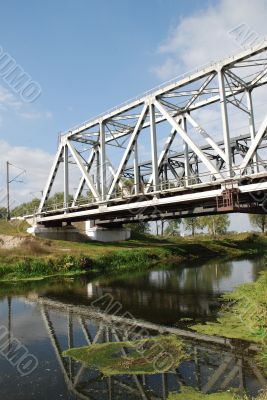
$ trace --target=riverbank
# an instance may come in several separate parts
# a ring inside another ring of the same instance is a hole
[[[230,259],[256,256],[267,252],[267,238],[261,235],[249,234],[239,234],[226,236],[215,239],[205,236],[199,236],[194,238],[168,237],[157,237],[149,235],[141,236],[137,239],[116,243],[108,243],[90,242],[82,243],[46,240],[25,235],[24,230],[18,230],[16,224],[1,220],[0,226],[0,282],[15,282],[21,280],[37,280],[55,276],[72,276],[89,273],[95,275],[122,273],[128,271],[136,271],[151,268],[157,265],[178,265],[183,262],[197,260],[207,260],[216,258],[225,259]]]
[[[205,324],[199,324],[191,326],[192,329],[202,334],[210,335],[214,335],[227,338],[238,339],[256,343],[261,349],[256,360],[267,377],[267,271],[263,271],[255,282],[246,283],[237,287],[230,293],[225,293],[222,297],[224,301],[221,315],[216,322],[208,322]]]
[[[256,343],[260,350],[257,355],[254,361],[261,370],[263,374],[267,377],[267,271],[263,271],[255,282],[247,283],[239,286],[232,292],[223,294],[224,303],[221,315],[216,322],[208,322],[205,324],[200,324],[191,326],[192,329],[202,334],[213,335]],[[207,399],[244,400],[249,400],[249,396],[239,396],[236,394],[228,392],[220,393],[216,393],[209,395],[204,394],[192,388],[182,388],[182,392],[178,394],[173,394],[169,396],[168,400],[190,400],[196,399],[203,400]],[[251,400],[267,400],[267,387],[259,395]]]

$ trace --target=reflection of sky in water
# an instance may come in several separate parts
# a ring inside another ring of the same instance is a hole
[[[253,262],[247,260],[243,260],[241,261],[236,261],[231,263],[232,265],[232,270],[230,279],[224,278],[221,279],[218,283],[218,287],[219,291],[231,291],[237,286],[241,284],[250,282],[254,280],[253,263]]]
[[[42,341],[46,339],[47,335],[42,322],[42,320],[40,324],[40,312],[34,303],[32,303],[23,298],[18,298],[12,297],[11,309],[12,317],[11,329],[14,336],[20,340],[22,340],[25,345],[35,342]],[[8,303],[6,298],[0,305],[0,316],[1,324],[8,327]],[[58,332],[64,334],[65,330],[66,322],[66,316],[62,315],[57,315],[56,319],[57,329]],[[27,335],[24,333],[27,332]]]
[[[238,261],[234,261],[222,263],[217,262],[213,264],[211,263],[198,267],[186,267],[175,270],[169,270],[151,271],[148,278],[149,284],[153,287],[160,288],[162,289],[172,283],[172,288],[176,285],[178,290],[187,290],[191,289],[205,291],[205,289],[210,290],[215,293],[221,293],[227,291],[232,291],[237,286],[241,284],[250,282],[255,280],[259,271],[264,269],[264,262],[258,263],[257,261],[245,260],[240,260]]]

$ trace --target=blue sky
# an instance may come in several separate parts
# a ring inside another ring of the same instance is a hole
[[[229,34],[229,30],[244,22],[261,35],[267,36],[266,27],[267,9],[265,0],[242,0],[242,8],[239,1],[227,0],[63,0],[54,1],[28,0],[24,2],[17,0],[1,3],[0,45],[42,88],[41,94],[35,102],[27,104],[0,78],[0,201],[5,191],[4,187],[5,175],[4,163],[6,159],[28,171],[23,184],[12,185],[14,203],[31,199],[34,193],[42,189],[57,147],[58,134],[110,108],[192,68],[241,50],[239,46]],[[247,218],[242,216],[238,224],[240,231],[247,228]]]
[[[169,30],[183,18],[205,5],[206,1],[149,0],[145,1],[117,0],[40,1],[29,0],[25,2],[17,1],[4,2],[1,6],[0,45],[42,86],[42,93],[38,100],[26,111],[29,118],[18,115],[14,118],[13,112],[6,116],[0,128],[1,137],[9,141],[10,145],[25,145],[51,151],[55,149],[57,134],[107,109],[152,87],[162,81],[152,71],[152,67],[161,56],[157,52],[159,43],[164,39]]]

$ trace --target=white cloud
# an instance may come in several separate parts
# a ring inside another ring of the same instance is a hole
[[[54,116],[53,115],[50,111],[41,112],[37,111],[30,110],[32,111],[28,111],[20,112],[19,115],[24,118],[28,120],[45,119],[50,119]]]
[[[33,148],[21,146],[12,146],[4,140],[0,140],[0,207],[6,206],[6,161],[8,161],[12,164],[10,167],[10,179],[15,178],[22,170],[26,170],[26,174],[23,174],[17,179],[10,184],[10,199],[11,209],[22,203],[31,201],[34,197],[41,198],[41,192],[44,188],[52,165],[54,160],[55,154],[51,154],[39,148]],[[70,193],[74,194],[81,176],[79,169],[75,166],[69,163],[69,185]],[[56,192],[63,192],[63,172],[62,163],[61,163],[55,180],[52,188],[51,195]],[[16,180],[21,180],[22,182],[16,182]]]
[[[152,72],[156,74],[160,79],[165,80],[167,79],[178,75],[180,71],[180,66],[174,58],[168,57],[161,65],[154,67],[151,68]]]
[[[2,86],[0,86],[0,109],[2,110],[13,109],[17,111],[17,110],[21,109],[23,104],[22,101],[18,100],[9,90]]]
[[[23,175],[23,183],[17,183],[15,182],[10,185],[11,189],[11,203],[14,206],[22,202],[28,201],[32,198],[30,194],[32,192],[36,192],[41,191],[44,187],[54,156],[38,148],[33,149],[31,148],[18,146],[14,147],[7,143],[6,141],[0,140],[0,169],[1,173],[0,178],[0,206],[4,205],[6,191],[5,182],[6,160],[18,167],[26,170],[26,175]],[[10,170],[11,172],[11,178],[20,172],[17,168],[11,166]],[[40,193],[36,193],[36,197],[40,196]]]
[[[241,2],[230,0],[220,0],[216,5],[208,7],[193,15],[187,17],[181,20],[176,27],[172,28],[167,38],[158,47],[157,52],[160,58],[164,58],[162,63],[152,67],[152,71],[162,80],[171,78],[180,73],[184,73],[191,69],[224,57],[236,51],[240,48],[238,43],[229,32],[242,23],[244,23],[261,37],[266,36],[267,4],[265,0],[243,0]]]
[[[4,113],[9,112],[19,116],[24,119],[30,120],[43,119],[51,119],[53,116],[50,111],[37,111],[31,104],[27,104],[18,99],[10,90],[0,85],[0,125],[4,118]]]

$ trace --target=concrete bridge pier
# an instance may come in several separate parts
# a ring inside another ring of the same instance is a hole
[[[89,220],[85,222],[85,232],[88,237],[92,240],[103,242],[113,242],[124,241],[130,239],[131,233],[130,229],[124,228],[122,226],[116,227],[104,227],[95,225],[94,221]]]
[[[94,221],[85,221],[85,232],[82,232],[75,226],[69,223],[64,225],[60,224],[56,226],[47,226],[40,224],[35,224],[26,230],[26,231],[34,236],[54,240],[76,241],[83,242],[81,241],[91,240],[103,242],[112,242],[123,241],[129,239],[131,234],[130,229],[123,228],[122,226],[116,227],[103,227],[95,225]]]
[[[58,240],[71,241],[80,242],[85,240],[86,236],[81,234],[78,229],[74,226],[70,224],[64,225],[64,226],[61,224],[57,226],[45,226],[40,224],[36,224],[27,229],[27,232],[33,235],[34,236],[48,239],[53,240]]]

